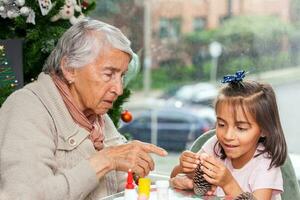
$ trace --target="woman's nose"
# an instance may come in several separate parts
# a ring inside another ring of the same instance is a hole
[[[113,86],[112,88],[113,92],[117,94],[119,96],[123,94],[123,83],[122,79],[116,79],[116,81],[115,81]]]

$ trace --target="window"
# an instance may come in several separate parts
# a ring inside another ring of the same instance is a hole
[[[193,24],[193,30],[196,32],[204,30],[206,27],[206,19],[201,17],[196,17],[195,19],[194,17]]]
[[[181,22],[180,18],[174,18],[170,19],[166,18],[161,18],[159,23],[160,27],[159,34],[160,38],[178,38],[180,36],[181,26]]]

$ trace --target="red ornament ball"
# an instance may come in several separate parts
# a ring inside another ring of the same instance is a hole
[[[81,7],[84,9],[87,9],[88,5],[89,7],[89,2],[85,0],[81,3]]]
[[[127,123],[131,122],[133,118],[132,113],[127,110],[125,110],[121,113],[121,117],[122,121],[126,122]]]

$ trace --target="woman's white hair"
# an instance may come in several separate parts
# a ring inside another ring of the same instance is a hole
[[[44,65],[43,70],[46,73],[54,73],[58,75],[62,75],[60,65],[63,58],[65,59],[66,66],[73,68],[78,68],[82,67],[87,64],[91,63],[101,51],[109,50],[106,48],[115,48],[120,50],[129,54],[132,58],[134,54],[130,46],[131,42],[127,38],[119,29],[113,26],[100,21],[87,18],[77,23],[68,29],[59,40],[56,46],[49,56],[47,60]]]

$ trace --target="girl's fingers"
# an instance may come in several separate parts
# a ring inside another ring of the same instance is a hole
[[[212,156],[207,156],[209,157],[206,157],[203,159],[202,160],[212,164],[216,166],[220,165],[221,162],[219,160]]]
[[[214,179],[216,175],[216,172],[211,170],[212,169],[205,167],[207,166],[202,165],[201,168],[201,169],[204,173],[205,174],[209,176],[210,178]]]
[[[214,185],[212,185],[210,190],[206,193],[206,195],[210,196],[214,195],[216,188],[216,186]]]
[[[198,165],[197,164],[189,163],[184,163],[182,167],[182,168],[191,169],[193,170],[196,169]]]
[[[196,165],[200,163],[200,160],[196,158],[192,157],[194,158],[190,157],[183,157],[181,161],[184,162],[193,164],[197,164]]]
[[[179,189],[183,189],[181,190],[188,189],[192,189],[193,187],[193,180],[189,178],[186,176],[181,176],[177,175],[176,177],[171,178],[170,182],[171,182],[172,187]]]
[[[203,166],[206,170],[207,171],[211,171],[216,172],[218,168],[218,167],[211,163],[206,161],[207,160],[205,160],[201,162],[202,168]]]
[[[203,174],[204,179],[208,182],[214,185],[216,184],[216,181],[212,178],[206,174]]]

